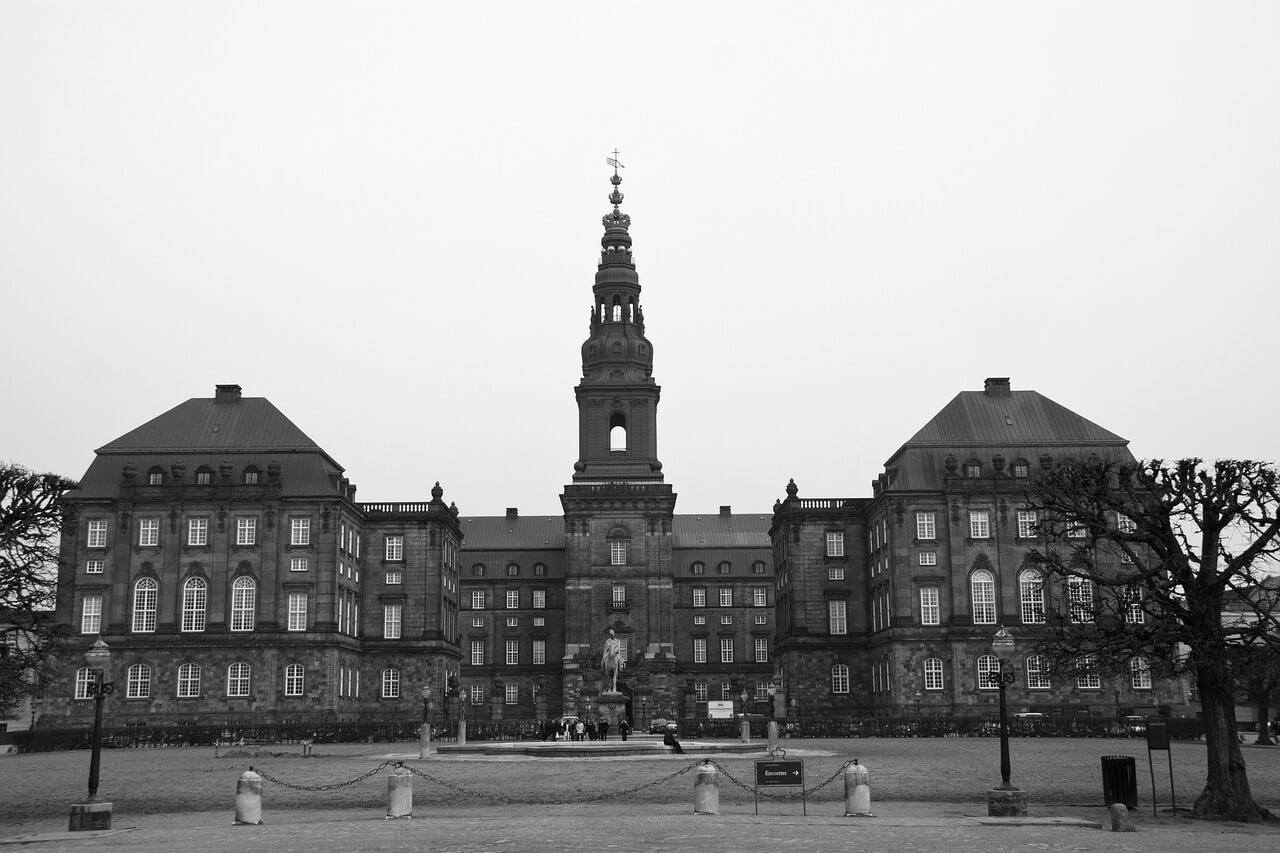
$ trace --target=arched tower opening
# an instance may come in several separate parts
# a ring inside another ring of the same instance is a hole
[[[627,439],[626,416],[619,412],[615,412],[609,419],[609,444],[611,452],[621,452],[627,450]]]

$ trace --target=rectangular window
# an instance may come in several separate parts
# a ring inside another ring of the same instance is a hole
[[[1134,689],[1151,689],[1152,683],[1150,666],[1146,658],[1141,657],[1137,657],[1132,659],[1130,663],[1131,679],[1131,687]]]
[[[388,585],[402,585],[402,573],[399,571],[387,571],[385,574],[385,583]]]
[[[310,544],[310,518],[293,518],[291,521],[291,532],[290,545],[303,546]]]
[[[519,623],[519,617],[507,617],[505,621],[506,626],[510,628],[518,627]]]
[[[756,637],[754,640],[754,659],[756,663],[765,663],[769,661],[768,646],[768,638],[762,637]]]
[[[507,609],[519,609],[519,591],[515,589],[509,589],[505,591],[505,603]]]
[[[532,643],[532,663],[536,665],[546,664],[546,640],[535,639]]]
[[[843,581],[845,578],[845,571],[844,567],[828,567],[828,579],[834,581]]]
[[[304,593],[290,593],[288,597],[288,612],[287,631],[305,631],[307,627],[308,596]]]
[[[201,669],[199,665],[187,663],[179,666],[177,684],[177,698],[194,698],[200,696],[201,680]]]
[[[509,705],[513,705],[518,704],[519,694],[519,684],[506,684],[504,687],[504,704]]]
[[[758,607],[763,607],[767,606],[767,588],[763,587],[753,587],[753,606]]]
[[[934,540],[936,537],[935,512],[916,512],[916,528],[917,526],[916,538],[920,540]]]
[[[138,545],[144,547],[153,547],[158,545],[159,525],[159,519],[151,518],[140,519],[139,526],[139,536]]]
[[[97,634],[101,632],[102,595],[86,595],[82,600],[82,615],[81,634]]]
[[[920,591],[921,625],[940,625],[940,604],[938,587],[922,587]]]
[[[481,705],[484,699],[484,688],[480,685],[472,685],[470,693],[471,703],[474,705]]]
[[[942,660],[937,658],[930,658],[925,660],[924,665],[924,690],[944,690],[943,664]]]
[[[826,555],[829,557],[844,557],[844,534],[841,532],[826,532]]]
[[[1093,605],[1093,589],[1092,582],[1088,579],[1071,576],[1068,581],[1069,614],[1071,623],[1082,624],[1088,624],[1094,622]]]
[[[693,622],[696,625],[706,625],[706,616],[702,614],[694,615]]]
[[[707,640],[704,638],[693,638],[693,657],[694,663],[707,663]]]
[[[624,541],[610,541],[610,559],[611,565],[619,566],[626,565],[628,556],[628,543]]]
[[[731,686],[729,682],[723,682],[721,685],[721,701],[728,701],[732,700]]]
[[[695,683],[694,687],[695,693],[695,701],[702,702],[708,701],[708,683],[700,681]]]
[[[1145,614],[1142,597],[1141,589],[1134,585],[1130,585],[1125,588],[1124,594],[1125,598],[1124,618],[1125,624],[1141,624],[1145,622]]]
[[[533,609],[546,609],[546,589],[535,589],[532,593],[532,605]]]
[[[286,667],[284,694],[286,696],[302,696],[304,691],[304,677],[305,671],[302,665],[298,664],[292,664]]]
[[[227,680],[226,695],[230,697],[244,697],[249,695],[251,670],[249,665],[245,663],[233,663],[227,669]]]
[[[389,639],[396,639],[401,637],[402,604],[389,604],[383,606],[384,614],[384,628],[383,637]]]
[[[539,616],[535,616],[533,619],[533,627],[545,627],[545,617]]]
[[[1037,513],[1034,511],[1026,511],[1025,510],[1017,512],[1018,533],[1018,538],[1034,538],[1036,535]]]
[[[1100,675],[1097,671],[1097,655],[1085,655],[1080,660],[1080,673],[1077,677],[1077,688],[1082,689],[1101,689]]]
[[[1041,575],[1034,571],[1024,571],[1019,577],[1021,619],[1024,624],[1044,624],[1046,620],[1044,610],[1043,580]]]
[[[506,665],[519,665],[519,640],[509,639],[505,641],[505,661]]]
[[[308,557],[290,557],[290,572],[304,572],[308,570]]]
[[[471,665],[476,666],[483,666],[485,662],[485,642],[482,640],[471,640]]]
[[[385,560],[390,561],[401,561],[403,557],[404,536],[395,535],[397,536],[387,536],[385,540]]]
[[[692,607],[706,607],[706,591],[704,587],[693,587],[692,592]]]
[[[484,627],[485,621],[483,617],[473,617],[472,622],[472,627],[479,628]]]
[[[720,663],[732,663],[734,659],[734,641],[732,637],[722,637],[720,640]]]
[[[828,600],[829,632],[832,635],[847,635],[846,602],[842,600]]]
[[[730,625],[733,623],[733,619],[732,615],[725,614],[720,617],[720,623],[723,625]]]
[[[918,562],[920,566],[933,566],[937,565],[937,553],[934,551],[920,551]]]
[[[484,609],[485,605],[485,594],[483,590],[473,590],[471,594],[471,605],[472,609]]]
[[[970,537],[974,539],[986,539],[990,537],[989,518],[989,512],[984,510],[979,511],[972,511],[969,513],[970,523]]]
[[[392,668],[388,668],[382,671],[382,698],[399,698],[400,694],[400,673],[398,669]]]
[[[624,584],[612,584],[612,606],[617,607],[626,607],[626,588]]]
[[[1122,534],[1133,534],[1136,530],[1136,523],[1128,516],[1120,513],[1116,513],[1116,530]]]
[[[1027,685],[1028,689],[1051,689],[1051,683],[1046,671],[1042,658],[1037,655],[1031,655],[1026,658],[1025,663]]]
[[[87,547],[94,548],[105,548],[107,545],[107,522],[104,520],[92,520],[88,522],[88,532]]]
[[[256,540],[256,518],[237,518],[236,545],[247,546],[251,546],[255,544]]]
[[[188,521],[188,545],[195,546],[203,546],[207,545],[208,526],[208,518],[190,518]]]
[[[93,574],[99,574],[103,573],[105,564],[103,560],[88,560],[86,564],[86,573]]]
[[[733,591],[731,587],[721,587],[719,590],[719,605],[723,607],[732,606],[733,602]]]
[[[767,624],[767,616],[764,614],[756,614],[754,617],[754,624],[759,625],[763,625]]]

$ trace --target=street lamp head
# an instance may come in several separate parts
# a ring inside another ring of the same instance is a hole
[[[996,657],[1002,660],[1007,660],[1011,658],[1013,650],[1016,645],[1014,638],[1007,628],[1001,627],[996,633],[992,640],[991,647]]]
[[[425,700],[429,699],[431,694],[431,689],[429,685],[424,685],[421,689],[421,697]]]
[[[84,657],[90,668],[105,671],[110,660],[110,649],[106,642],[99,638],[86,652]]]

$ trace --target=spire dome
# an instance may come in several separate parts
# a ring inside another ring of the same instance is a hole
[[[629,215],[621,212],[620,205],[625,197],[619,188],[622,179],[617,170],[623,166],[614,157],[607,160],[616,169],[610,179],[613,189],[607,198],[613,206],[612,212],[606,214],[602,219],[605,232],[601,240],[601,265],[623,264],[633,266],[630,231],[631,220]]]

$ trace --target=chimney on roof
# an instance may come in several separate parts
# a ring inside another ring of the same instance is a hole
[[[991,397],[1011,397],[1011,392],[1010,381],[1009,377],[997,377],[985,379],[985,395]]]
[[[518,507],[507,507],[506,510],[506,520],[514,520],[518,518]]]
[[[215,390],[215,402],[220,403],[233,403],[238,402],[241,398],[241,386],[234,384],[217,384]]]
[[[721,505],[719,509],[719,513],[721,517],[731,517],[731,505]]]

